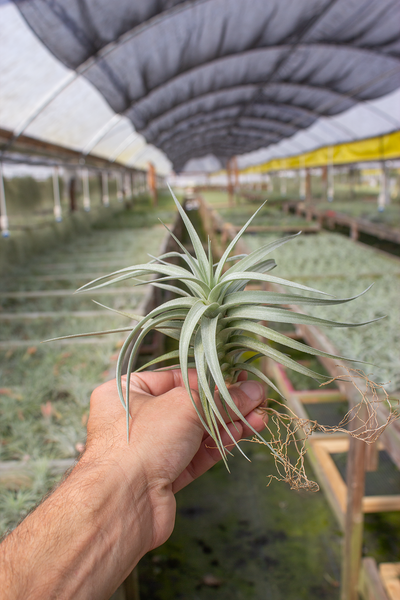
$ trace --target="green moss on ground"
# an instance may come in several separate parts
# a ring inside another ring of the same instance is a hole
[[[178,516],[174,532],[166,544],[145,556],[139,565],[140,588],[142,600],[207,600],[213,598],[220,600],[322,600],[336,600],[338,596],[338,582],[340,571],[340,550],[341,536],[328,506],[321,493],[291,491],[286,484],[273,481],[267,488],[267,474],[275,472],[273,461],[266,449],[248,443],[242,446],[252,459],[250,464],[238,455],[230,461],[231,475],[221,463],[177,495]]]

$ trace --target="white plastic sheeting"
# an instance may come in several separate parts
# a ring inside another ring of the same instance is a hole
[[[148,162],[153,162],[160,175],[170,172],[170,162],[162,151],[146,143],[144,137],[136,133],[130,120],[124,116],[116,115],[101,95],[88,80],[69,69],[56,59],[31,31],[13,3],[2,1],[0,7],[0,127],[4,129],[81,151],[89,150],[93,154],[137,168],[147,168]]]

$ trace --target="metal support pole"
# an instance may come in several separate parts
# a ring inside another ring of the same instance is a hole
[[[384,212],[385,208],[390,202],[390,189],[388,171],[387,165],[384,161],[382,164],[380,184],[380,192],[378,198],[378,212]]]
[[[122,202],[123,200],[122,181],[122,176],[120,172],[118,172],[116,173],[117,191],[117,198],[118,202]]]
[[[60,198],[59,181],[58,167],[53,167],[53,184],[54,206],[54,215],[56,222],[62,222],[62,211]]]
[[[2,237],[9,237],[10,233],[9,232],[9,224],[7,215],[5,194],[4,187],[3,174],[2,167],[2,163],[0,163],[0,225],[1,233]]]
[[[284,171],[283,170],[280,174],[280,192],[281,196],[286,196],[287,192],[287,187],[286,172]]]
[[[82,171],[83,193],[83,206],[85,211],[88,212],[90,211],[90,197],[89,182],[89,178],[88,169],[83,169]]]
[[[131,178],[132,196],[132,200],[135,195],[136,197],[137,192],[136,187],[135,177],[134,173],[131,173]]]
[[[109,199],[108,180],[108,172],[103,170],[102,175],[102,200],[104,207],[108,207],[110,203]]]
[[[124,187],[126,191],[126,196],[127,200],[131,200],[132,198],[132,192],[131,177],[129,173],[126,173],[124,177]]]

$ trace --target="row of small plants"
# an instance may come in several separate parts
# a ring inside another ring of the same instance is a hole
[[[348,297],[361,292],[373,283],[373,287],[366,294],[349,303],[322,310],[317,306],[312,308],[312,315],[346,322],[359,321],[367,321],[385,316],[386,318],[364,327],[348,329],[333,328],[325,331],[329,338],[334,344],[340,354],[373,363],[369,366],[365,364],[365,371],[372,374],[371,378],[375,381],[384,382],[389,393],[400,388],[400,313],[398,300],[400,291],[400,260],[378,253],[374,249],[356,244],[349,239],[334,233],[323,232],[316,235],[300,236],[291,242],[277,249],[274,256],[278,265],[275,272],[284,278],[293,278],[307,286],[316,287],[335,296]],[[277,236],[269,235],[246,235],[245,241],[249,248],[253,250]]]
[[[360,218],[367,220],[373,223],[380,224],[390,228],[400,229],[400,198],[385,207],[382,212],[378,211],[378,207],[376,199],[371,202],[367,202],[360,200],[349,200],[345,201],[339,200],[335,200],[331,203],[325,202],[318,203],[318,209],[323,210],[333,210],[337,212],[345,214],[351,217]]]

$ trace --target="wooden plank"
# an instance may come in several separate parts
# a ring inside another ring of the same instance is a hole
[[[56,270],[63,269],[76,268],[82,265],[82,261],[77,261],[73,262],[51,263],[35,263],[35,270]],[[128,260],[121,262],[121,260],[116,260],[112,261],[97,261],[85,262],[83,266],[90,269],[93,268],[112,268],[116,266],[122,268],[126,262],[127,267],[129,264]]]
[[[364,513],[374,513],[396,511],[400,511],[400,495],[388,495],[386,496],[364,496],[362,503],[362,509]]]
[[[105,310],[94,310],[92,311],[58,311],[28,312],[0,313],[0,321],[19,320],[30,320],[54,318],[85,318],[111,316],[116,317],[117,313]]]
[[[32,466],[35,461],[23,461],[12,460],[8,461],[0,461],[0,476],[3,474],[18,472],[23,471],[27,471],[32,472]],[[67,459],[53,459],[49,460],[49,468],[55,473],[62,473],[72,466],[77,462],[77,458],[69,458]]]
[[[83,291],[76,294],[74,290],[69,289],[57,290],[42,290],[28,291],[0,292],[0,298],[12,298],[16,299],[21,298],[30,298],[53,297],[61,297],[74,296],[78,298],[81,296],[105,294],[103,295],[114,295],[132,293],[130,294],[140,295],[140,290],[138,294],[137,288],[133,288],[121,287],[122,288],[106,289],[100,289]]]
[[[333,402],[347,402],[347,397],[342,393],[338,390],[326,389],[310,390],[300,391],[296,392],[297,395],[301,402],[305,404],[315,404]]]
[[[341,453],[348,452],[349,446],[349,437],[342,434],[340,437],[326,436],[318,442],[320,446],[324,448],[324,450],[332,454],[337,453]]]
[[[98,336],[94,337],[75,338],[71,339],[55,340],[51,342],[51,346],[48,344],[44,345],[43,340],[14,340],[0,341],[0,350],[8,350],[12,348],[20,348],[39,347],[39,346],[51,348],[55,344],[65,346],[77,344],[80,345],[86,344],[87,345],[104,345],[112,343],[116,344],[116,341],[109,338],[109,335],[117,335],[115,334],[107,334],[108,340]]]
[[[321,440],[315,441],[311,440],[311,445],[323,471],[330,484],[330,488],[335,496],[339,505],[342,515],[344,516],[346,508],[347,494],[346,485],[337,468],[329,452],[324,445]]]
[[[400,563],[381,563],[379,566],[379,572],[386,592],[389,600],[400,600]]]
[[[347,460],[347,471],[346,475],[347,493],[347,499],[345,521],[345,532],[343,548],[342,561],[341,591],[340,600],[358,600],[358,583],[360,574],[363,534],[363,501],[365,486],[365,443],[355,438],[350,438],[349,450]],[[355,420],[350,424],[355,426]]]
[[[260,233],[279,232],[296,233],[300,231],[300,230],[304,233],[318,233],[321,229],[320,225],[318,224],[313,226],[307,225],[308,226],[296,225],[287,225],[265,226],[251,226],[251,225],[247,228],[246,233]],[[236,232],[240,231],[241,227],[239,226],[233,226]]]
[[[336,491],[331,480],[330,479],[324,469],[324,459],[321,463],[321,454],[318,450],[315,452],[315,442],[320,441],[313,436],[313,441],[307,443],[307,457],[311,465],[326,499],[332,510],[337,520],[339,526],[343,531],[344,527],[344,512],[337,496]],[[321,450],[323,454],[323,449],[321,449]]]
[[[360,573],[359,588],[360,595],[363,600],[391,600],[386,593],[380,572],[378,569],[375,559],[371,557],[366,557],[362,559],[362,565]]]
[[[24,284],[26,282],[51,282],[59,280],[74,280],[81,279],[86,281],[90,281],[95,279],[101,277],[108,275],[108,273],[82,273],[82,274],[75,272],[72,273],[68,272],[64,274],[58,272],[51,275],[37,275],[14,277],[12,279],[14,283],[17,280],[23,280]]]
[[[6,140],[6,147],[18,152],[26,152],[45,156],[56,162],[65,161],[72,166],[79,167],[82,156],[82,152],[53,143],[41,140],[24,134],[15,139],[13,132],[0,127],[0,139]],[[110,169],[110,164],[109,160],[89,153],[85,157],[85,161],[87,165],[105,169]],[[115,161],[116,168],[121,167],[125,173],[127,170],[132,173],[144,172],[125,165]],[[37,156],[35,158],[35,164],[41,164]]]

